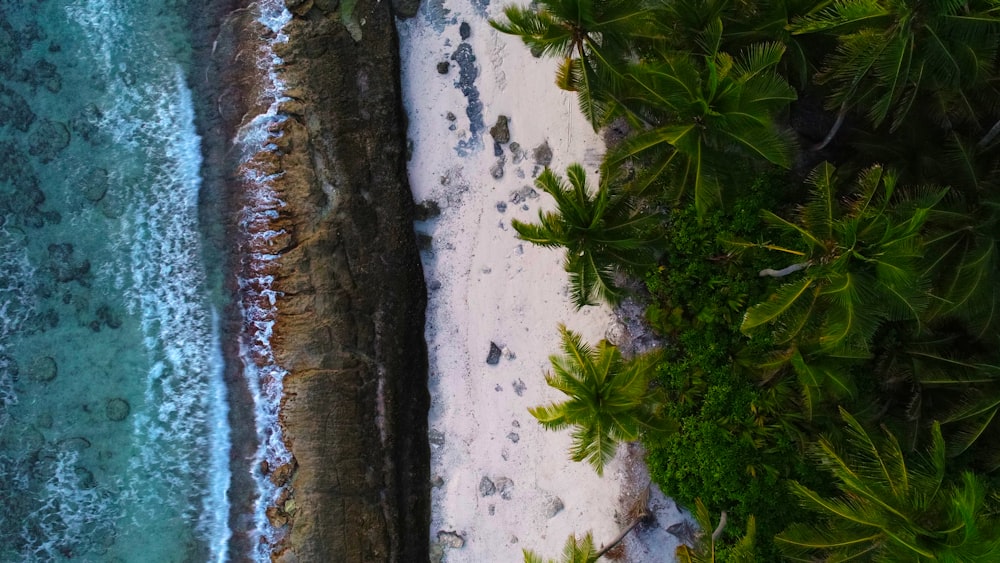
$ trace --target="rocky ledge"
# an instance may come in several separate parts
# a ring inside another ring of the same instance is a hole
[[[288,487],[281,503],[267,511],[272,523],[287,528],[283,540],[271,550],[274,561],[427,561],[430,516],[427,365],[424,332],[425,289],[413,228],[413,203],[406,177],[404,116],[400,94],[398,51],[393,11],[403,4],[376,0],[357,0],[345,15],[334,0],[285,0],[294,17],[283,30],[289,40],[273,47],[284,62],[280,74],[289,100],[281,104],[280,136],[265,168],[281,176],[273,184],[285,205],[270,226],[285,233],[276,239],[273,288],[278,294],[272,340],[276,361],[286,370],[280,416],[285,441],[295,460],[271,474]],[[216,103],[217,117],[203,122],[207,160],[228,162],[231,176],[206,177],[206,184],[237,184],[236,157],[222,139],[230,139],[244,122],[260,112],[249,77],[255,74],[252,43],[268,33],[230,1],[211,47],[212,61],[204,70],[207,79],[202,88]],[[229,189],[225,198],[234,224],[239,210],[239,194]],[[237,256],[230,269],[240,268]]]

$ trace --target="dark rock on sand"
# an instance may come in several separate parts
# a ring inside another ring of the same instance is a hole
[[[490,342],[490,347],[488,355],[486,361],[487,364],[494,365],[498,364],[501,357],[502,351],[500,347],[496,344],[494,342]]]

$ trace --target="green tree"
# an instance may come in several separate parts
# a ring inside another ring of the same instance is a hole
[[[662,415],[663,403],[659,393],[650,388],[650,378],[658,360],[658,354],[648,354],[626,361],[615,346],[603,339],[595,348],[585,344],[577,334],[560,325],[563,355],[549,357],[553,370],[545,375],[546,383],[569,397],[563,402],[530,408],[529,412],[547,429],[555,431],[574,426],[571,459],[590,463],[602,475],[605,464],[614,456],[619,442],[636,440],[643,431],[670,432],[674,424]]]
[[[817,82],[831,87],[829,102],[831,109],[839,108],[841,115],[854,108],[862,109],[876,128],[891,116],[890,129],[898,128],[914,107],[921,107],[921,119],[933,118],[950,128],[950,122],[956,118],[975,122],[982,114],[983,106],[976,103],[976,96],[995,97],[997,93],[987,82],[993,75],[1000,30],[1000,19],[996,18],[997,4],[992,0],[844,0],[830,3],[825,9],[796,20],[792,27],[794,34],[824,33],[838,38],[838,48],[827,59],[825,69],[818,75]]]
[[[848,446],[842,454],[829,439],[821,439],[815,450],[817,461],[832,473],[841,495],[829,498],[796,482],[792,483],[793,491],[805,506],[819,513],[820,521],[815,524],[794,524],[776,537],[775,542],[791,558],[802,561],[844,561],[853,559],[884,562],[919,561],[988,562],[1000,559],[1000,523],[987,500],[985,486],[977,476],[966,471],[955,484],[945,481],[945,445],[938,424],[933,425],[931,445],[926,459],[908,462],[894,435],[883,427],[884,437],[880,442],[873,438],[857,420],[842,409],[841,414],[847,426]]]
[[[554,198],[557,208],[555,212],[539,212],[539,223],[535,224],[513,220],[512,225],[521,239],[544,247],[562,247],[566,249],[564,267],[570,275],[571,297],[577,308],[604,301],[615,305],[625,293],[614,281],[618,273],[638,274],[655,264],[658,235],[656,229],[659,220],[652,212],[639,210],[636,198],[627,193],[613,190],[608,181],[603,181],[595,192],[587,185],[586,174],[582,166],[574,164],[567,168],[568,183],[547,168],[536,181],[536,185]]]
[[[868,351],[876,330],[884,320],[919,321],[929,304],[929,279],[921,264],[923,252],[923,230],[930,211],[944,195],[944,190],[907,193],[897,189],[895,176],[876,165],[858,175],[856,192],[842,202],[837,199],[835,168],[827,162],[813,170],[807,181],[812,187],[809,199],[799,210],[795,221],[786,220],[769,211],[763,211],[764,219],[776,228],[801,239],[803,250],[762,243],[729,242],[735,250],[756,247],[779,251],[796,256],[796,263],[780,270],[764,269],[760,276],[783,277],[794,274],[798,278],[781,286],[765,301],[748,308],[740,329],[745,332],[770,324],[777,344],[817,345],[814,352],[845,354],[852,357]]]
[[[675,201],[691,193],[700,217],[709,209],[721,203],[724,171],[734,169],[734,158],[742,164],[765,161],[784,167],[790,166],[793,145],[789,137],[775,126],[775,114],[796,99],[796,92],[774,70],[785,49],[778,43],[755,44],[736,57],[720,50],[723,25],[715,19],[701,36],[702,55],[680,52],[661,52],[655,57],[628,67],[624,102],[633,116],[642,116],[634,122],[639,131],[607,154],[605,168],[613,170],[635,160],[640,170],[631,186],[640,194],[653,182],[663,179],[668,187],[668,196]]]
[[[621,79],[618,69],[633,52],[636,43],[645,39],[652,39],[651,15],[652,3],[642,0],[540,0],[529,7],[510,5],[504,8],[505,20],[491,20],[490,24],[501,32],[519,36],[535,55],[561,56],[564,60],[557,74],[557,83],[561,88],[578,93],[581,111],[596,129],[603,125],[612,111],[616,88]]]

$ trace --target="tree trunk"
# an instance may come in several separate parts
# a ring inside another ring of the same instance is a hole
[[[760,277],[770,276],[771,277],[783,277],[806,268],[810,265],[810,261],[801,263],[793,264],[779,270],[769,269],[771,268],[764,269],[759,272]]]

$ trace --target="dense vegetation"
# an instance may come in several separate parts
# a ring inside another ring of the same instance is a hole
[[[536,55],[561,59],[556,83],[578,95],[581,111],[598,131],[611,125],[631,133],[608,150],[597,189],[590,188],[580,168],[569,168],[569,185],[549,171],[538,182],[560,205],[537,224],[515,225],[525,240],[564,248],[577,306],[619,301],[624,293],[622,274],[646,280],[647,320],[670,344],[656,357],[624,361],[607,342],[592,349],[564,330],[565,357],[553,357],[557,382],[572,400],[532,411],[545,425],[576,427],[575,456],[603,468],[609,440],[642,438],[654,479],[666,493],[697,513],[707,533],[677,554],[684,561],[1000,561],[1000,446],[1000,286],[998,282],[1000,107],[1000,0],[538,0],[529,7],[508,7],[495,28],[521,37]],[[590,540],[567,542],[566,561],[593,561],[598,557]],[[728,526],[709,536],[710,514],[729,513]]]

